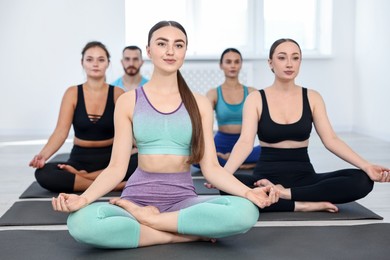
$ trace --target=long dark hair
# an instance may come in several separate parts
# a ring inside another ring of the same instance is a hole
[[[202,121],[199,109],[195,98],[179,70],[177,72],[177,77],[179,92],[184,105],[188,112],[191,120],[192,126],[191,152],[191,154],[187,162],[188,164],[198,163],[203,157],[205,148],[204,143],[204,138],[202,125]],[[170,26],[177,28],[185,34],[188,45],[187,33],[182,25],[175,21],[160,21],[151,28],[148,35],[148,46],[150,46],[150,43],[153,33],[157,30],[163,27]]]

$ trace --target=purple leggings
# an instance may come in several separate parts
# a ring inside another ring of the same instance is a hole
[[[125,187],[122,193],[121,198],[131,201],[141,206],[151,205],[157,207],[160,212],[170,212],[185,208],[205,201],[210,200],[211,196],[204,196],[198,197],[195,191],[193,184],[192,177],[190,172],[168,173],[157,173],[147,172],[137,168],[127,182]]]

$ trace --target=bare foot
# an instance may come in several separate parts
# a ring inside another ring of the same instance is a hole
[[[76,175],[76,174],[81,175],[87,174],[88,173],[84,170],[78,170],[72,166],[67,164],[60,164],[56,165],[61,169],[69,172]]]
[[[217,152],[217,156],[221,158],[221,159],[228,160],[230,156],[230,153],[222,154],[224,153]]]
[[[152,227],[147,226],[140,224],[140,235],[139,242],[138,246],[141,247],[155,245],[160,244],[177,243],[181,243],[199,241],[215,243],[217,239],[213,238],[210,238],[193,235],[177,234],[177,230],[174,232],[170,232],[153,229]]]
[[[214,238],[210,238],[197,236],[191,235],[185,235],[176,233],[172,233],[170,238],[169,243],[177,243],[192,242],[199,241],[203,242],[207,242],[216,243],[218,239]]]
[[[267,179],[261,179],[257,181],[253,184],[256,186],[262,187],[263,185],[263,187],[268,186],[274,186],[274,184],[270,181]]]
[[[274,184],[270,181],[267,179],[262,179],[257,181],[253,184],[256,186],[263,187],[271,186],[275,188],[279,195],[279,198],[291,200],[291,190],[286,188],[280,184]]]
[[[216,243],[217,239],[215,238],[211,238],[195,236],[191,235],[175,234],[173,238],[172,243],[190,242],[198,241],[207,242]]]
[[[217,239],[215,238],[201,238],[200,241],[211,242],[212,243],[216,243],[217,241]]]
[[[338,212],[338,208],[333,204],[329,202],[295,202],[295,211],[300,212],[308,212],[321,211],[325,211],[329,212],[334,213]]]
[[[243,170],[246,169],[253,169],[256,165],[256,163],[248,164],[250,163],[246,164],[243,164],[238,168]]]
[[[112,190],[117,191],[122,191],[124,188],[126,184],[126,181],[122,181],[124,182],[121,182]]]
[[[118,198],[110,199],[110,203],[121,207],[127,211],[140,223],[147,226],[152,226],[152,221],[157,215],[161,214],[157,208],[153,206],[148,206],[142,207],[137,205],[130,201],[123,199]]]

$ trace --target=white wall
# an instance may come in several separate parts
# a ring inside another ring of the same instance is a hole
[[[55,125],[62,96],[67,87],[84,81],[83,71],[80,64],[81,50],[87,41],[99,40],[106,44],[112,55],[111,65],[106,76],[109,82],[123,73],[119,62],[125,42],[125,33],[124,0],[0,0],[0,76],[1,80],[0,91],[0,135],[34,135],[49,136]],[[389,44],[389,36],[384,31],[390,19],[385,16],[385,11],[390,9],[386,0],[361,1],[347,0],[334,0],[334,16],[333,57],[326,59],[305,59],[297,83],[318,90],[326,101],[329,117],[336,131],[358,131],[384,139],[389,139],[389,121],[384,118],[389,96],[389,87],[379,76],[385,76],[388,60],[387,48]],[[266,60],[252,61],[248,59],[244,62],[251,70],[247,84],[260,88],[266,87],[272,83],[273,75],[268,68]],[[208,64],[214,68],[218,61],[212,61]],[[200,63],[193,61],[187,61],[188,65]],[[355,45],[355,33],[358,40]],[[144,69],[150,69],[147,63]]]
[[[112,65],[119,62],[125,41],[124,28],[124,1],[110,0],[0,0],[0,77],[1,81],[0,90],[0,135],[37,134],[48,135],[55,127],[62,95],[67,87],[83,82],[85,79],[81,65],[81,50],[89,40],[98,40],[104,43],[112,54]],[[108,70],[107,77],[112,79],[114,72],[112,67]],[[115,76],[119,75],[121,71],[115,72]]]
[[[355,98],[354,129],[358,132],[373,136],[377,136],[389,141],[390,139],[390,82],[389,84],[390,66],[390,37],[389,30],[390,18],[389,14],[390,10],[390,2],[386,0],[373,0],[369,1],[359,0],[357,2],[356,15],[357,19],[356,26],[356,39],[355,43],[356,49],[355,67],[356,73],[356,84],[354,88]]]

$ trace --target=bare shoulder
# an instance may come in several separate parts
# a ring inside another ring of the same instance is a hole
[[[77,94],[78,89],[77,86],[71,86],[67,88],[64,94],[64,99],[72,100],[76,101],[77,100],[77,96],[78,92]]]
[[[252,91],[254,92],[250,92],[247,97],[244,104],[244,110],[250,109],[251,110],[256,110],[260,111],[262,107],[262,101],[261,96],[259,91]]]
[[[217,92],[217,88],[212,88],[208,90],[206,94],[207,95],[211,94],[215,94],[216,96]]]
[[[207,91],[206,96],[208,99],[212,101],[217,99],[217,88],[211,88],[211,89]]]
[[[123,92],[118,99],[118,102],[127,103],[135,103],[136,96],[136,92],[135,90],[131,90],[127,92]]]
[[[247,101],[248,99],[254,101],[260,100],[261,102],[261,98],[260,93],[259,91],[253,91],[249,92],[249,93],[247,97]]]
[[[310,103],[317,104],[315,103],[321,102],[322,104],[323,100],[321,95],[318,91],[311,89],[307,89],[308,97],[308,98],[310,102]]]
[[[205,96],[198,93],[193,93],[194,96],[200,111],[207,109],[212,109],[211,103],[210,103],[209,99]]]
[[[114,88],[114,93],[117,94],[118,94],[118,96],[125,93],[125,91],[121,88],[117,86],[113,86]]]
[[[62,98],[61,105],[61,110],[70,112],[68,111],[72,110],[72,112],[75,108],[77,103],[78,95],[77,86],[69,86],[65,91]]]
[[[120,96],[126,92],[121,88],[116,86],[114,86],[114,100],[116,101],[119,97]]]
[[[77,93],[77,89],[78,87],[74,85],[73,86],[69,86],[66,90],[65,93],[71,93],[72,94]]]
[[[130,90],[132,91],[125,92],[119,96],[116,102],[116,109],[131,112],[131,115],[135,105],[136,95],[135,90]]]
[[[253,87],[249,86],[247,87],[248,89],[248,93],[251,93],[257,91],[258,93],[258,89],[257,89]]]

